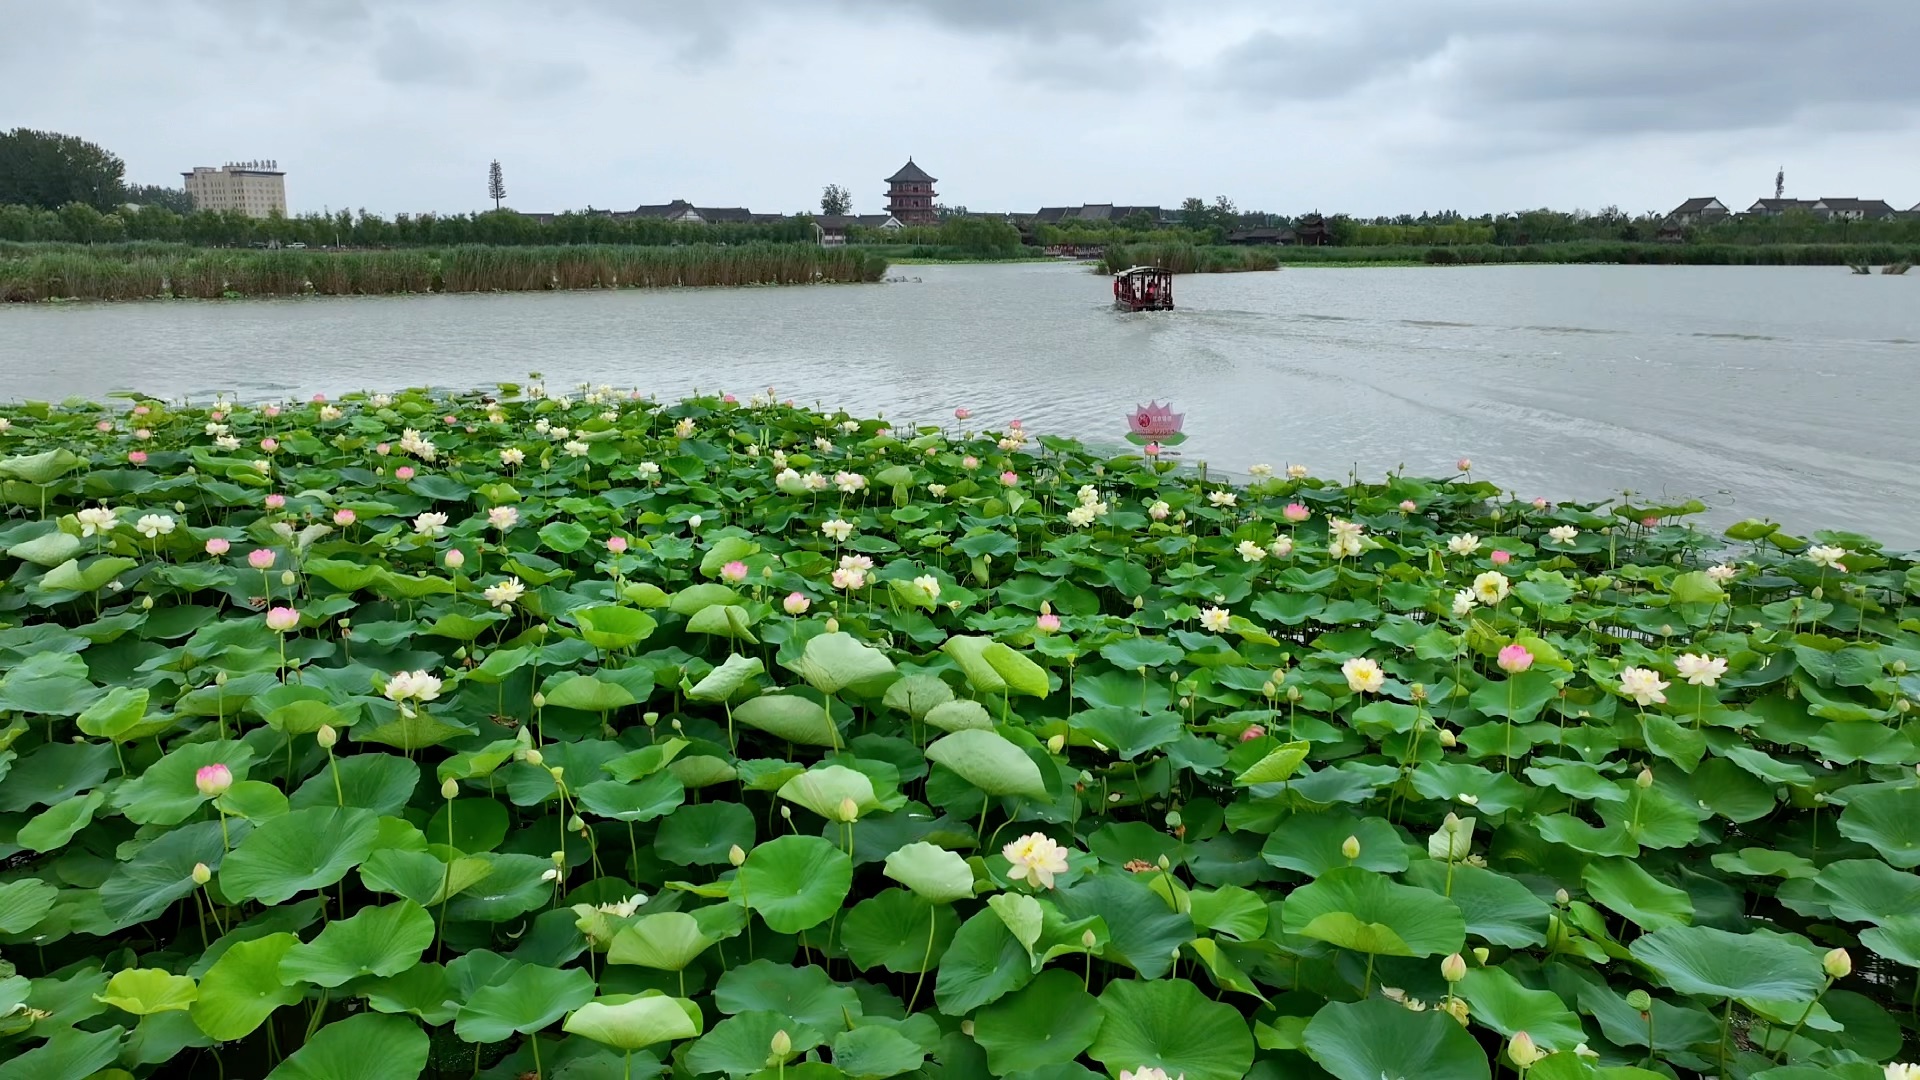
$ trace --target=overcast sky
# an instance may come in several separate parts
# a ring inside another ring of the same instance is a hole
[[[1689,196],[1713,194],[1741,208],[1770,191],[1775,167],[1785,165],[1790,195],[1883,197],[1904,209],[1920,201],[1920,90],[1911,50],[1920,40],[1920,0],[1096,0],[160,0],[0,0],[0,127],[27,126],[83,135],[124,157],[131,181],[178,184],[182,169],[234,159],[278,158],[294,212],[357,206],[381,213],[482,209],[488,160],[500,158],[515,209],[619,208],[674,199],[779,212],[811,207],[827,182],[847,185],[862,213],[881,207],[885,178],[910,155],[938,178],[941,201],[991,211],[1097,201],[1175,205],[1185,196],[1226,194],[1244,208],[1377,214],[1451,208],[1470,213],[1534,207],[1666,210]]]

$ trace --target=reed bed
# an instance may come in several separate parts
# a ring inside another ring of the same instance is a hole
[[[467,246],[441,252],[413,251],[344,252],[163,250],[132,252],[45,251],[23,256],[0,254],[0,301],[122,300],[164,297],[211,299],[236,296],[387,295],[411,293],[537,291],[627,287],[724,286],[873,282],[885,273],[886,259],[868,252],[800,244],[755,244],[738,246],[693,245],[666,247],[599,245],[536,247]]]
[[[1260,247],[1204,246],[1183,242],[1112,246],[1107,251],[1102,270],[1111,273],[1133,266],[1159,266],[1177,273],[1219,273],[1274,270],[1279,266],[1279,259],[1273,248]]]

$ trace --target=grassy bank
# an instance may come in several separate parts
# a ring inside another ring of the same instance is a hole
[[[1123,245],[1108,248],[1101,268],[1102,272],[1111,273],[1134,266],[1160,266],[1181,274],[1198,273],[1218,273],[1273,270],[1279,265],[1278,249],[1262,247],[1208,246],[1178,242]]]
[[[876,282],[885,271],[885,258],[857,249],[826,249],[810,244],[756,244],[733,247],[707,246],[650,247],[607,245],[536,247],[458,247],[440,251],[329,252],[285,250],[130,249],[118,252],[71,250],[0,254],[0,302],[66,299],[121,300],[162,297],[199,298],[317,295],[372,295],[439,292],[541,291],[561,289]]]
[[[1268,471],[1247,488],[1045,435],[921,426],[714,397],[660,404],[607,388],[549,394],[505,388],[207,408],[151,400],[0,407],[0,803],[0,933],[14,1009],[0,1031],[9,1074],[264,1077],[1094,1077],[1151,1069],[1193,1080],[1490,1076],[1516,1053],[1555,1080],[1702,1076],[1874,1080],[1910,1046],[1920,805],[1911,701],[1920,691],[1920,565],[1853,534],[1794,537],[1755,521],[1709,536],[1683,524],[1700,506],[1533,504],[1468,471],[1350,484]]]
[[[1861,263],[1879,265],[1920,260],[1920,245],[1892,243],[1856,244],[1743,244],[1574,241],[1565,243],[1509,246],[1482,244],[1431,247],[1406,245],[1333,247],[1285,247],[1272,249],[1282,264],[1486,265],[1511,263],[1792,266],[1842,266]]]

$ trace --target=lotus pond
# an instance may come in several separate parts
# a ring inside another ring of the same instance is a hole
[[[958,423],[911,425],[715,396],[664,404],[605,388],[548,394],[537,383],[455,395],[423,390],[264,407],[134,400],[0,407],[0,961],[0,1077],[674,1077],[1387,1078],[1901,1077],[1920,988],[1920,752],[1907,725],[1920,680],[1920,567],[1853,534],[1796,537],[1754,521],[1715,537],[1683,524],[1694,506],[1555,505],[1513,499],[1469,470],[1332,482],[1286,467],[1234,489],[1169,459]]]

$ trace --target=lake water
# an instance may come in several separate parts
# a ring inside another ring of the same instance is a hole
[[[1304,462],[1321,475],[1449,472],[1456,457],[1525,497],[1596,498],[1631,490],[1651,500],[1702,498],[1719,522],[1764,515],[1797,529],[1852,528],[1899,546],[1920,546],[1920,275],[1857,277],[1840,268],[1533,266],[1447,269],[1308,269],[1178,279],[1176,312],[1122,316],[1107,309],[1109,283],[1078,266],[900,266],[905,282],[869,286],[0,307],[0,399],[97,395],[120,389],[202,398],[223,389],[248,399],[428,383],[463,388],[544,372],[551,386],[600,381],[670,395],[696,388],[780,394],[908,420],[943,420],[957,404],[973,408],[976,424],[1023,418],[1031,430],[1115,440],[1135,403],[1169,399],[1188,417],[1185,455],[1237,473],[1253,462]]]

